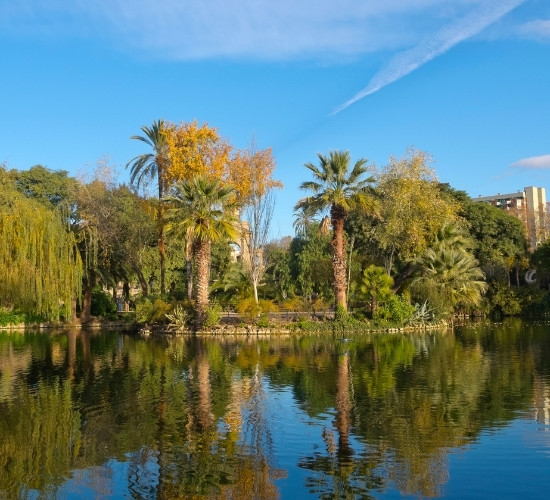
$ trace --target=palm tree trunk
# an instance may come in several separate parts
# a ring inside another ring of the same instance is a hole
[[[337,309],[340,305],[347,312],[346,286],[347,284],[346,267],[346,260],[344,234],[344,224],[346,216],[346,211],[341,206],[333,205],[331,209],[331,221],[333,228],[333,238],[331,243],[333,255],[332,257],[333,277],[333,283],[335,298],[335,302]]]
[[[161,295],[165,295],[165,251],[164,230],[162,216],[159,211],[159,245],[160,267],[160,291]]]
[[[209,304],[209,288],[211,244],[209,240],[201,240],[195,242],[195,250],[197,270],[196,303],[195,309],[196,309],[195,327],[197,330],[202,328],[206,316],[206,312]]]
[[[186,254],[185,256],[186,266],[187,293],[188,300],[192,300],[193,296],[193,272],[192,259],[193,255],[192,248],[192,238],[189,233],[186,238],[185,250]]]
[[[161,295],[164,295],[166,291],[165,284],[165,252],[164,229],[163,207],[164,185],[164,170],[160,164],[158,164],[158,184],[159,196],[158,217],[158,221],[159,241],[158,239],[160,262],[160,291]]]

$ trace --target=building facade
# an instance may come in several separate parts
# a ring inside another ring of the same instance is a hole
[[[512,193],[503,194],[499,193],[492,196],[480,196],[477,198],[472,198],[472,201],[488,203],[509,212],[519,218],[524,224],[526,229],[526,233],[531,249],[535,249],[538,244],[545,241],[548,235],[547,206],[545,188],[530,186],[532,187],[525,187],[523,191],[519,191]]]

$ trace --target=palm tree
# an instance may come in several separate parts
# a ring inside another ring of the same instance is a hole
[[[235,239],[238,233],[234,189],[218,180],[212,180],[200,176],[190,180],[180,182],[173,187],[173,195],[163,198],[172,206],[166,211],[167,229],[172,230],[178,229],[184,234],[192,236],[193,250],[196,260],[196,268],[197,274],[195,308],[196,312],[195,327],[202,328],[209,302],[209,286],[211,251],[211,243],[225,239]]]
[[[349,169],[351,160],[349,152],[337,151],[330,151],[328,156],[319,153],[318,157],[320,162],[319,167],[311,163],[304,164],[313,174],[315,180],[301,183],[300,189],[312,191],[314,195],[301,199],[297,204],[294,210],[305,210],[312,215],[330,208],[330,217],[333,233],[331,245],[332,249],[333,285],[336,305],[347,311],[346,290],[347,279],[346,272],[346,258],[344,234],[344,224],[349,211],[360,206],[366,206],[370,200],[367,189],[369,184],[375,180],[371,177],[363,178],[364,174],[369,170],[366,159],[359,159],[354,165],[350,173]]]
[[[294,210],[294,216],[293,227],[294,227],[296,236],[305,239],[307,239],[309,235],[311,226],[313,223],[317,222],[311,215],[306,208],[303,206]]]
[[[392,294],[392,289],[394,282],[393,278],[388,274],[384,268],[375,265],[371,265],[364,269],[362,279],[360,283],[360,295],[369,301],[370,311],[371,315],[374,315],[378,306],[379,301],[387,300]]]
[[[429,248],[418,261],[422,274],[413,281],[413,285],[422,283],[438,295],[449,310],[447,313],[451,313],[456,309],[467,309],[479,305],[483,294],[487,288],[487,284],[484,279],[484,274],[477,261],[472,254],[459,248],[451,248],[444,245],[437,249]]]
[[[165,292],[165,258],[164,225],[162,209],[160,202],[166,192],[165,177],[166,170],[168,163],[168,145],[163,132],[164,128],[164,120],[155,120],[151,127],[143,126],[141,128],[145,136],[133,135],[131,139],[139,140],[145,143],[152,148],[153,153],[146,153],[137,156],[128,162],[126,166],[131,168],[130,182],[138,187],[148,180],[156,180],[158,185],[158,197],[159,201],[158,216],[158,242],[160,261],[160,290],[163,295]]]

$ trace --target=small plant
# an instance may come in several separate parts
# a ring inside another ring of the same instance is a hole
[[[222,308],[219,304],[215,304],[208,307],[206,311],[205,321],[203,326],[207,328],[213,327],[219,324],[220,320],[221,320]]]
[[[307,305],[305,301],[300,297],[295,296],[289,299],[287,299],[282,303],[282,307],[292,312],[299,312],[307,310]]]
[[[246,321],[251,322],[255,320],[260,314],[261,310],[259,305],[255,301],[253,297],[249,297],[238,302],[236,309],[239,314],[243,316]]]
[[[188,312],[182,304],[176,304],[172,312],[165,315],[169,322],[173,325],[178,329],[185,329],[190,321],[190,316]]]
[[[429,322],[434,319],[434,315],[433,310],[429,308],[426,300],[423,304],[415,304],[415,308],[411,318],[409,321],[410,324],[424,324]]]
[[[353,318],[341,304],[339,304],[335,312],[334,321],[340,324],[344,325],[355,322]]]
[[[269,321],[267,314],[263,313],[258,320],[257,319],[256,325],[261,328],[269,328],[273,326]]]

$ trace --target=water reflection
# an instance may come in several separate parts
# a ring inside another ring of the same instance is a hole
[[[498,326],[486,323],[459,328],[455,332],[352,336],[346,344],[330,336],[207,339],[175,337],[143,339],[118,333],[74,331],[50,334],[0,334],[0,498],[51,498],[56,496],[153,498],[290,498],[297,497],[336,498],[375,497],[389,491],[424,497],[445,495],[450,476],[449,452],[469,449],[486,429],[505,429],[514,420],[527,418],[538,425],[536,432],[550,431],[550,326],[509,322]],[[531,443],[526,451],[548,469],[550,458],[546,438],[535,452]],[[296,442],[284,445],[291,434]]]

